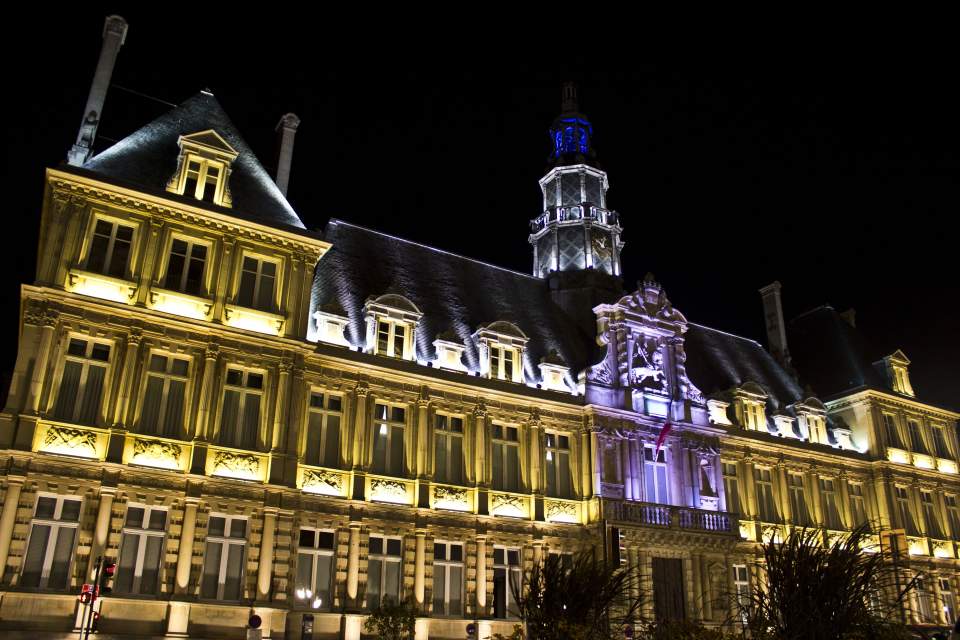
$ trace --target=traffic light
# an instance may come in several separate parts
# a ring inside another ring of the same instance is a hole
[[[98,625],[100,617],[100,613],[95,611],[92,618],[90,629],[91,633],[98,633]]]
[[[93,584],[85,583],[82,585],[82,589],[78,597],[81,604],[85,605],[89,604],[93,601],[95,593],[95,587]]]
[[[105,560],[102,566],[99,581],[99,595],[104,596],[109,595],[112,591],[112,583],[116,570],[116,563],[109,560]]]

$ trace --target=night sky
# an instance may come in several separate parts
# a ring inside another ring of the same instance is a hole
[[[527,225],[542,207],[538,182],[548,158],[547,128],[560,109],[560,86],[566,79],[579,83],[581,109],[593,121],[598,158],[610,177],[609,203],[622,215],[625,283],[629,288],[649,270],[664,285],[674,305],[693,321],[766,342],[758,287],[780,279],[787,318],[827,302],[839,311],[856,308],[858,326],[883,354],[901,347],[912,361],[911,378],[920,399],[960,409],[960,342],[957,338],[957,241],[949,231],[958,213],[960,105],[952,59],[905,54],[780,55],[767,51],[732,59],[709,52],[681,57],[673,50],[572,58],[542,47],[508,53],[496,36],[461,42],[418,38],[338,37],[332,24],[285,31],[293,15],[241,25],[124,13],[130,24],[99,129],[98,151],[170,108],[130,90],[173,104],[208,86],[269,169],[275,164],[277,120],[288,110],[300,115],[289,198],[308,227],[321,229],[331,216],[527,273],[532,267]],[[20,282],[33,281],[44,167],[60,164],[75,137],[99,51],[104,13],[59,11],[35,44],[3,52],[20,63],[7,69],[14,109],[6,117],[6,215],[18,231],[1,256],[7,277],[0,292],[5,309],[0,369],[13,368]]]

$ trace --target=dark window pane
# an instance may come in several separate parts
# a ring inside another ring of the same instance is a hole
[[[164,530],[166,525],[166,512],[159,509],[152,509],[150,515],[148,527],[152,530]]]
[[[331,550],[334,549],[334,532],[326,531],[319,532],[318,548]]]
[[[73,356],[84,357],[86,353],[86,348],[87,344],[86,341],[75,339],[71,339],[68,346],[68,354]]]
[[[369,542],[369,553],[374,554],[383,554],[383,539],[378,537],[370,537]]]
[[[401,552],[401,541],[397,539],[389,539],[387,542],[387,554],[393,556],[399,556]]]
[[[51,497],[40,497],[37,502],[36,515],[37,518],[46,519],[51,519],[54,517],[56,504],[56,499]]]
[[[140,507],[128,507],[126,517],[125,526],[130,527],[141,528],[143,525],[144,513],[144,509]]]
[[[312,530],[306,529],[301,529],[299,535],[299,547],[314,548],[316,532]]]
[[[210,518],[208,528],[208,535],[213,536],[223,536],[225,531],[225,519],[222,517],[215,516]]]
[[[77,500],[65,500],[62,505],[60,520],[64,521],[73,522],[78,522],[81,508],[81,501]]]

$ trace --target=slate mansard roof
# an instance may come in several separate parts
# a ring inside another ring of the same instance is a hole
[[[87,161],[82,168],[100,177],[174,198],[184,198],[166,191],[167,183],[176,171],[180,149],[178,143],[179,136],[213,129],[238,152],[229,180],[233,204],[232,208],[224,210],[227,214],[275,226],[303,229],[304,225],[213,95],[207,92],[201,92]],[[203,206],[215,206],[205,202]]]
[[[500,320],[512,321],[530,338],[524,370],[528,379],[539,380],[538,364],[552,349],[558,352],[574,375],[602,359],[604,351],[596,342],[596,324],[577,325],[552,301],[546,281],[337,220],[329,221],[324,238],[333,245],[317,266],[310,311],[337,306],[349,319],[346,337],[353,346],[363,345],[365,336],[363,308],[366,299],[393,292],[405,296],[424,313],[416,334],[418,357],[431,360],[436,356],[433,342],[438,334],[452,331],[466,345],[465,362],[475,370],[480,355],[470,336],[481,326]],[[754,381],[769,393],[771,409],[779,410],[801,399],[802,389],[757,342],[691,323],[686,334],[687,369],[692,381],[707,395]]]

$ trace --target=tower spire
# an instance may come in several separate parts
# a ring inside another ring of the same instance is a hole
[[[562,88],[561,114],[572,114],[578,112],[579,109],[577,91],[577,85],[573,82],[565,82]]]

